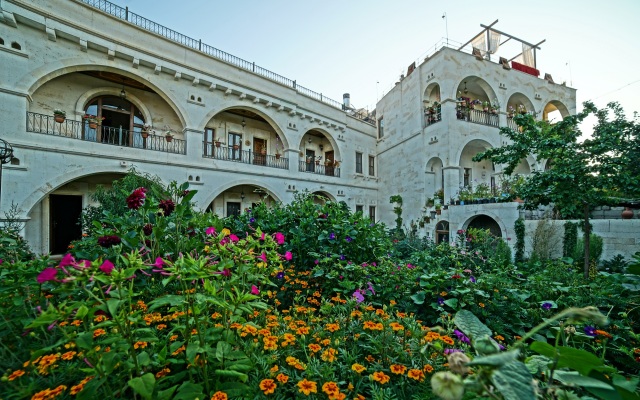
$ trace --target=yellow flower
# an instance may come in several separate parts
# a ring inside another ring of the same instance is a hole
[[[485,304],[481,302],[479,302],[478,305],[482,308],[486,307],[485,306]]]
[[[413,379],[417,381],[423,381],[425,377],[424,373],[422,370],[418,369],[410,369],[408,373],[407,374],[408,377]]]
[[[306,378],[301,381],[298,382],[297,385],[299,388],[299,392],[300,392],[308,396],[309,394],[313,393],[317,393],[317,384],[312,381],[308,381]]]
[[[259,386],[265,395],[269,394],[274,393],[277,386],[273,380],[271,379],[264,379],[260,382]]]
[[[405,373],[406,369],[407,369],[406,366],[395,364],[394,364],[390,366],[390,369],[392,373],[401,375]]]
[[[225,229],[222,229],[221,233],[224,237],[229,236],[231,232],[230,231],[228,228],[223,228]]]
[[[323,352],[321,356],[321,360],[329,362],[331,363],[335,361],[336,359],[336,355],[337,351],[333,348],[329,348]]]
[[[321,346],[317,344],[312,343],[307,347],[314,353],[315,353],[321,350]]]
[[[282,383],[283,384],[287,383],[289,378],[288,376],[282,373],[281,373],[277,375],[276,378],[277,381]]]
[[[354,363],[351,368],[354,371],[358,373],[361,373],[366,370],[366,366],[365,368],[363,365],[356,363]]]
[[[337,384],[334,382],[327,382],[323,384],[322,389],[323,392],[330,396],[334,396],[339,392],[339,388]]]
[[[223,392],[219,391],[215,393],[214,394],[210,400],[227,400],[228,398],[227,394]]]
[[[389,382],[390,378],[390,377],[383,372],[379,371],[375,372],[371,375],[371,376],[373,380],[378,382],[382,384]]]

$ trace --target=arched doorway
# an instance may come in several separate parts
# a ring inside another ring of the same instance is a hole
[[[492,235],[501,239],[502,235],[502,231],[498,223],[492,218],[484,214],[480,214],[475,217],[469,221],[467,228],[471,228],[489,230]]]
[[[144,116],[136,106],[125,98],[109,95],[97,97],[91,100],[84,109],[85,113],[84,124],[83,128],[86,140],[91,140],[109,144],[131,147],[144,147],[144,141],[141,135],[145,122]],[[99,123],[96,125],[91,124],[94,119]]]
[[[448,243],[449,241],[449,222],[444,220],[441,220],[436,224],[435,239],[436,244],[443,243]]]
[[[268,207],[277,201],[269,191],[262,187],[245,184],[246,185],[239,185],[229,188],[221,193],[211,202],[207,208],[207,212],[212,212],[220,216],[227,217],[235,215],[239,215],[243,212],[254,207],[259,203],[264,202]]]

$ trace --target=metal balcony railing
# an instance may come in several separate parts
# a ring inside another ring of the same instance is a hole
[[[336,108],[343,109],[343,104],[324,95],[297,84],[295,80],[290,79],[259,66],[252,62],[242,59],[211,46],[204,43],[199,39],[194,39],[129,11],[128,7],[121,7],[106,0],[80,0],[85,4],[98,9],[110,15],[128,22],[141,28],[166,38],[186,47],[194,49],[220,60],[256,74],[294,89],[300,94],[312,98]],[[364,117],[348,113],[353,117],[375,126],[376,122],[374,118],[368,116]]]
[[[308,162],[304,160],[299,162],[299,171],[304,172],[311,173],[328,176],[340,177],[340,168],[332,165],[326,165],[322,163],[316,163],[313,161]]]
[[[430,125],[434,124],[441,121],[442,119],[441,110],[441,106],[437,106],[434,111],[429,109],[425,110],[425,122],[427,126]]]
[[[53,116],[31,112],[27,112],[26,131],[31,132],[64,137],[92,142],[163,152],[179,154],[186,154],[186,141],[173,138],[170,143],[164,136],[150,135],[146,138],[142,137],[142,133],[138,131],[131,131],[126,129],[99,125],[92,129],[86,120],[78,121],[66,119],[60,123],[56,122]]]
[[[247,151],[243,150],[239,147],[235,149],[229,146],[217,146],[213,143],[209,142],[203,142],[203,157],[227,161],[233,161],[242,163],[281,169],[289,169],[289,162],[288,158],[276,155],[271,155],[258,153],[251,151]]]

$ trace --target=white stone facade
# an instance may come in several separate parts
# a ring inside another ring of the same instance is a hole
[[[81,1],[7,0],[0,1],[0,126],[0,136],[14,146],[16,161],[3,166],[1,216],[15,203],[25,224],[25,236],[38,253],[55,252],[63,231],[71,226],[60,221],[70,209],[87,206],[96,184],[106,184],[132,167],[160,177],[164,182],[189,182],[198,192],[194,202],[223,216],[261,200],[289,202],[297,191],[309,190],[374,215],[376,219],[391,224],[395,217],[388,196],[402,194],[405,221],[419,221],[426,213],[425,202],[437,189],[443,189],[447,203],[463,184],[493,183],[502,173],[489,162],[473,163],[471,157],[483,149],[502,145],[497,126],[508,125],[508,107],[522,104],[542,119],[554,110],[565,116],[576,111],[575,90],[522,73],[453,49],[442,48],[401,81],[377,103],[376,121],[342,108],[340,104],[279,75],[171,31],[151,25],[151,31],[140,28],[140,18],[117,6],[100,10]],[[513,238],[513,225],[519,214],[515,202],[451,207],[421,230],[433,237],[437,221],[446,221],[451,231],[468,227],[479,215],[494,221],[503,238]],[[462,92],[467,97],[502,104],[495,116],[475,113],[459,120],[455,102]],[[438,120],[425,115],[425,106],[441,103]],[[102,124],[93,129],[84,115],[89,114],[104,117]],[[527,159],[517,171],[523,173],[542,167]],[[54,122],[55,109],[66,110],[65,122]],[[174,134],[167,140],[164,131]]]

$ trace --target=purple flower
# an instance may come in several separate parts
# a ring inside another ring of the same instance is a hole
[[[458,352],[464,352],[460,349],[450,349],[448,348],[444,350],[444,355],[447,355]]]
[[[334,234],[333,232],[329,234],[329,240],[335,240],[336,238],[335,232]]]
[[[284,278],[284,271],[280,271],[276,274],[276,278],[280,280]]]
[[[444,299],[442,297],[438,297],[437,301],[438,305],[442,306],[443,304],[444,306]]]
[[[476,279],[472,274],[469,278],[469,279],[472,283],[476,283]]]
[[[596,337],[597,335],[595,327],[587,325],[587,326],[584,327],[584,331],[587,336]]]
[[[340,260],[344,260],[347,258],[345,256],[341,254],[339,258]]]
[[[357,303],[360,303],[364,301],[364,297],[360,291],[359,289],[355,291],[352,296],[355,298]]]
[[[267,257],[265,252],[261,252],[263,253],[258,257],[265,263],[267,263]]]
[[[368,286],[368,289],[371,293],[375,295],[375,291],[371,282],[367,282]]]
[[[544,302],[541,307],[545,310],[550,310],[552,307],[552,303],[546,302]]]
[[[253,218],[250,218],[249,223],[255,223],[256,219],[255,221],[255,218],[251,217]]]
[[[470,340],[465,334],[460,331],[456,329],[455,331],[454,329],[454,333],[460,342],[467,344],[471,344]]]
[[[97,239],[97,242],[100,246],[105,248],[113,246],[121,243],[121,239],[116,235],[105,235],[107,236],[102,236]]]
[[[214,274],[217,274],[222,275],[226,277],[230,277],[231,275],[231,271],[228,269],[224,269],[221,271],[214,272]]]
[[[56,279],[57,270],[58,269],[49,267],[50,268],[46,268],[38,275],[37,280],[37,282],[41,284],[47,281],[54,280]]]
[[[143,233],[147,236],[151,235],[152,234],[153,226],[152,224],[148,223],[143,226]]]
[[[67,253],[62,259],[59,265],[61,267],[69,266],[76,262],[73,256],[69,253]]]
[[[348,236],[344,239],[348,242],[351,242],[353,239],[349,236]]]

